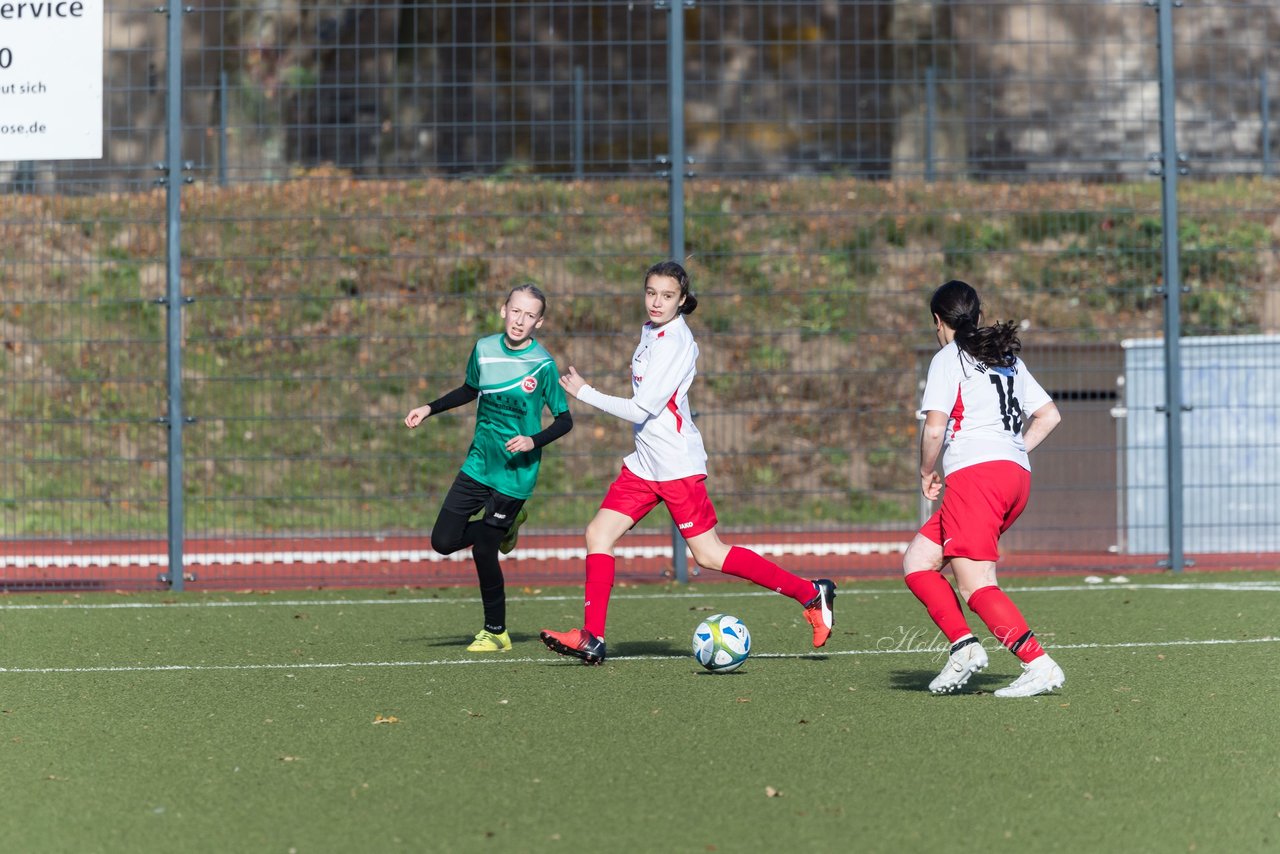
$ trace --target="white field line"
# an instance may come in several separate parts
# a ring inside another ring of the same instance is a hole
[[[440,659],[420,661],[389,661],[271,664],[195,665],[133,665],[86,667],[64,667],[0,668],[0,674],[59,674],[137,672],[152,673],[218,671],[280,671],[325,670],[353,668],[398,668],[455,665],[563,664],[576,665],[572,660],[554,659],[547,656],[515,658],[503,656],[480,659]],[[1272,643],[1280,643],[1280,636],[1244,639],[1215,639],[1139,642],[1055,644],[1053,650],[1115,650],[1191,646],[1238,645]],[[844,650],[794,654],[778,653],[760,653],[752,657],[775,659],[796,659],[903,654],[943,655],[948,647],[911,647],[906,648]],[[610,656],[609,662],[625,661],[658,662],[688,660],[687,655]]]
[[[302,550],[283,551],[246,551],[197,553],[184,553],[183,567],[256,565],[304,565],[430,563],[470,561],[472,556],[466,550],[443,556],[431,549],[415,550],[378,549],[364,550]],[[125,554],[0,555],[0,569],[50,569],[124,567],[168,567],[168,555],[164,552]],[[906,541],[869,542],[865,541],[826,543],[757,543],[744,546],[761,554],[775,555],[838,556],[904,553],[908,545]],[[518,548],[510,554],[500,559],[585,561],[586,547],[563,547],[559,548]],[[622,546],[614,549],[618,558],[673,558],[672,545]]]
[[[366,599],[294,599],[278,600],[262,597],[241,600],[91,603],[87,602],[23,603],[0,601],[0,611],[172,609],[242,607],[305,607],[415,605],[473,605],[480,601],[478,597],[426,598],[410,596],[392,598]],[[1280,592],[1280,581],[1242,581],[1238,582],[1209,582],[1118,584],[1087,584],[1020,587],[1001,585],[1006,592],[1021,594],[1048,592],[1146,591],[1261,592]],[[652,593],[613,593],[610,601],[645,600],[694,600],[767,597],[778,595],[772,592],[747,589],[731,590],[706,588],[698,591]],[[508,603],[581,601],[581,593],[520,596],[507,596]],[[886,588],[866,588],[851,584],[840,590],[845,596],[890,595],[909,592],[905,586]]]

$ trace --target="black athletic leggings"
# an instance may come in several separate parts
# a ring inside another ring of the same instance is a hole
[[[433,527],[431,537],[432,548],[442,554],[451,554],[470,545],[478,578],[484,613],[485,629],[496,634],[505,631],[505,601],[504,580],[499,560],[499,545],[507,530],[487,524],[483,518],[473,521],[467,516],[442,508]]]

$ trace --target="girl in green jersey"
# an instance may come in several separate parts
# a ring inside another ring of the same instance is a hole
[[[478,399],[475,432],[465,460],[443,502],[431,534],[432,548],[445,555],[471,546],[484,609],[484,626],[467,649],[474,652],[507,651],[512,647],[506,627],[504,580],[498,554],[513,551],[519,526],[527,517],[523,506],[536,484],[542,447],[572,430],[572,421],[553,358],[531,335],[542,326],[547,298],[533,283],[514,287],[501,309],[506,331],[478,340],[471,353],[464,384],[430,403],[410,410],[403,423],[414,429],[429,417]],[[542,428],[543,407],[555,418],[549,426]],[[470,517],[481,510],[484,514],[473,522]]]

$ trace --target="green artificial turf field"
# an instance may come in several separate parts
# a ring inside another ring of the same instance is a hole
[[[1018,675],[1016,659],[999,649],[961,695],[932,696],[924,688],[944,660],[923,609],[900,582],[846,582],[840,587],[836,630],[826,649],[814,653],[798,605],[740,582],[616,587],[610,615],[610,662],[594,668],[554,656],[537,641],[537,629],[579,625],[581,588],[509,589],[513,652],[480,656],[463,651],[481,618],[474,589],[283,592],[266,594],[12,595],[0,600],[0,719],[6,852],[720,851],[1027,851],[1100,852],[1265,851],[1280,848],[1280,774],[1274,662],[1280,650],[1280,573],[1185,574],[1090,585],[1078,578],[1008,579],[1004,584],[1068,676],[1060,693],[1022,700],[997,699],[990,692]],[[734,613],[753,631],[753,657],[734,675],[705,675],[688,654],[691,630],[713,610]]]

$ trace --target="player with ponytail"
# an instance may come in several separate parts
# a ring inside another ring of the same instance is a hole
[[[928,687],[935,693],[955,691],[989,663],[986,651],[970,630],[962,611],[960,597],[1005,647],[1021,660],[1024,673],[1010,685],[995,692],[998,697],[1032,696],[1056,689],[1066,681],[1061,667],[1044,651],[1019,610],[996,583],[999,537],[1015,522],[1027,504],[1030,486],[1029,455],[1061,421],[1058,409],[1018,356],[1022,346],[1012,322],[983,326],[979,294],[968,284],[954,279],[937,288],[929,302],[939,349],[931,361],[921,407],[926,419],[921,434],[920,469],[922,494],[932,502],[942,496],[942,504],[921,528],[907,549],[903,563],[906,584],[951,644],[947,664]],[[940,570],[951,565],[960,598]]]
[[[824,646],[833,626],[834,583],[823,578],[813,582],[796,576],[749,549],[723,544],[716,531],[717,517],[705,486],[707,457],[700,432],[693,422],[688,393],[695,376],[699,350],[686,319],[698,306],[686,270],[676,261],[664,261],[649,267],[644,278],[644,301],[648,318],[631,361],[631,397],[613,397],[595,389],[571,366],[559,381],[564,390],[579,401],[632,423],[636,450],[628,456],[586,532],[584,626],[563,632],[543,630],[539,636],[553,651],[597,665],[605,659],[605,623],[615,570],[614,547],[623,535],[660,503],[664,502],[698,565],[748,580],[798,601],[813,630],[813,647]]]

